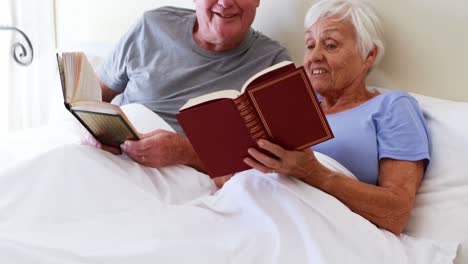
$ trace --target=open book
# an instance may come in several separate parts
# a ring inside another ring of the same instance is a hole
[[[119,147],[125,140],[137,140],[139,137],[137,132],[119,106],[104,102],[102,102],[102,96],[98,78],[87,58],[83,52],[66,52],[68,53],[57,54],[57,60],[63,95],[65,106],[80,122],[97,140],[103,144],[115,147]]]
[[[264,138],[289,150],[301,150],[329,139],[333,138],[333,134],[325,117],[303,67],[298,68],[291,62],[282,62],[266,69],[256,74],[246,81],[240,91],[228,90],[212,93],[191,99],[182,107],[177,115],[177,119],[211,177],[221,176],[251,168],[242,161],[247,155],[247,149],[251,147],[257,147],[257,140]]]

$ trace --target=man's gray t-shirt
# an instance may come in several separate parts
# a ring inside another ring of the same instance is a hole
[[[141,103],[159,115],[166,121],[179,133],[184,134],[175,117],[181,106],[186,103],[188,99],[216,91],[228,89],[240,90],[244,82],[256,73],[276,63],[290,59],[285,48],[262,34],[251,29],[242,43],[234,49],[222,52],[212,52],[198,46],[193,38],[193,28],[196,20],[196,16],[193,10],[171,7],[166,7],[146,12],[140,20],[122,38],[113,52],[102,66],[99,73],[101,81],[114,91],[123,92],[121,104],[136,103]]]

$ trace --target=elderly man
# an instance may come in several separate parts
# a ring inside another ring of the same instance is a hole
[[[188,140],[183,133],[175,117],[179,108],[190,98],[223,89],[239,89],[248,78],[259,71],[281,61],[289,59],[286,49],[257,31],[251,28],[260,0],[195,0],[196,11],[172,7],[166,7],[146,12],[142,17],[121,40],[100,71],[101,84],[104,101],[111,101],[117,94],[122,94],[122,104],[133,103],[142,103],[165,119],[178,133],[160,130],[144,135],[140,141],[127,142],[120,147],[122,152],[141,164],[155,168],[177,164],[186,164],[203,172],[203,166]],[[120,150],[104,146],[91,139],[87,143],[117,154]]]

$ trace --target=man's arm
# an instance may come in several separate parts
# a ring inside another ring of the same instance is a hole
[[[141,140],[137,141],[127,141],[121,146],[121,150],[131,158],[141,164],[150,167],[158,168],[167,166],[180,164],[192,167],[203,173],[205,170],[203,165],[188,139],[176,133],[164,130],[157,130],[147,134],[141,135]]]
[[[101,81],[99,81],[100,87],[101,87],[102,95],[102,101],[107,102],[111,102],[115,97],[116,96],[121,93],[115,91],[111,89]]]
[[[145,135],[141,135],[142,139],[138,141],[128,141],[124,144],[122,144],[121,149],[103,145],[98,142],[90,135],[82,142],[87,145],[92,145],[115,154],[120,154],[121,150],[130,157],[139,163],[146,166],[157,168],[172,165],[181,164],[190,166],[200,171],[204,172],[204,166],[187,138],[179,135],[175,133],[163,130],[157,130]],[[102,100],[106,102],[111,102],[119,93],[111,89],[100,80],[100,84],[102,92]]]

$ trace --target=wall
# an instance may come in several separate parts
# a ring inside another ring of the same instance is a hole
[[[384,22],[388,53],[382,64],[383,77],[390,85],[428,95],[458,100],[468,101],[468,1],[464,0],[381,0],[372,1],[379,12]],[[380,79],[380,83],[386,82]]]
[[[400,88],[404,90],[437,97],[464,101],[468,101],[468,71],[466,66],[468,59],[468,1],[464,0],[371,0],[383,19],[387,43],[387,53],[382,65],[373,72],[369,79],[369,84],[383,86],[389,88]],[[108,52],[110,48],[137,18],[145,10],[168,4],[192,8],[194,5],[193,0],[139,0],[135,1],[113,0],[80,0],[56,0],[57,42],[59,48],[86,49],[102,54]],[[302,54],[304,50],[302,20],[312,0],[262,0],[254,26],[287,46],[295,62],[302,65]]]

